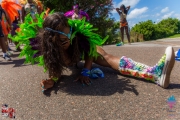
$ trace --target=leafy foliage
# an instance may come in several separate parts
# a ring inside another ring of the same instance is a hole
[[[144,35],[144,39],[147,40],[151,40],[155,39],[164,38],[175,34],[180,32],[180,21],[178,19],[174,18],[166,18],[168,19],[164,19],[158,23],[157,24],[152,22],[151,20],[148,20],[144,22],[140,22],[140,23],[135,25],[132,29],[132,31],[134,31],[140,33]]]
[[[132,29],[134,31],[140,33],[144,35],[144,39],[146,40],[150,40],[154,34],[155,30],[155,26],[151,20],[147,20],[149,21],[141,22],[140,23],[135,25]]]
[[[120,32],[119,26],[119,22],[114,22],[114,24],[110,27],[107,29],[106,34],[109,35],[109,38],[107,42],[106,40],[106,44],[113,44],[119,42]]]
[[[43,2],[44,6],[50,8],[50,9],[54,9],[55,11],[64,13],[70,10],[72,10],[72,6],[76,4],[78,4],[81,10],[87,12],[90,17],[90,21],[89,22],[94,26],[92,27],[98,28],[98,29],[97,33],[101,35],[103,37],[104,37],[108,34],[106,34],[106,30],[112,26],[113,26],[115,20],[108,17],[112,14],[110,13],[113,9],[113,7],[112,0],[78,0],[59,0],[40,0]]]

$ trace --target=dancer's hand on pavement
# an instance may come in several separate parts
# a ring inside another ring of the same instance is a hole
[[[55,82],[51,79],[46,79],[48,80],[42,80],[40,84],[42,89],[42,92],[45,92],[43,91],[49,88],[53,87],[54,83]]]
[[[80,75],[74,82],[80,81],[84,87],[84,84],[91,85],[91,81],[89,77]]]

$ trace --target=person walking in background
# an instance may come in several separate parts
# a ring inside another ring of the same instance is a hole
[[[120,7],[121,8],[116,8],[116,10],[120,16],[120,24],[121,38],[123,45],[124,43],[124,28],[127,36],[128,42],[130,45],[130,37],[128,23],[126,18],[127,16],[127,14],[130,8],[130,6],[126,7],[124,7],[126,6],[122,4]]]
[[[12,60],[11,59],[7,53],[8,45],[9,44],[5,42],[7,42],[7,36],[10,30],[10,26],[11,26],[9,17],[5,10],[1,7],[1,4],[0,7],[0,45],[2,49],[3,54],[3,58],[8,61]]]
[[[19,16],[18,11],[19,10],[21,10],[21,6],[12,1],[8,0],[3,0],[1,1],[0,10],[0,43],[2,50],[3,54],[3,58],[8,61],[12,59],[9,56],[9,54],[11,54],[8,50],[8,35],[11,30],[11,26],[13,21],[15,20],[15,16]]]
[[[43,8],[42,9],[42,5],[41,2],[37,0],[37,2],[34,0],[28,0],[23,3],[20,3],[23,5],[22,10],[22,22],[24,22],[25,16],[30,13],[30,14],[35,22],[36,21],[37,21],[35,14],[40,14],[41,13]],[[25,0],[21,0],[23,1]]]
[[[11,34],[12,36],[16,35],[16,29],[17,31],[19,27],[18,23],[19,25],[20,17],[16,17],[15,15],[15,20],[13,21],[12,26]],[[14,42],[14,43],[16,46],[16,50],[13,52],[20,52],[21,50],[19,46],[17,46],[18,44],[18,42]],[[8,39],[12,41],[10,38]],[[19,14],[19,16],[20,16],[20,15]]]

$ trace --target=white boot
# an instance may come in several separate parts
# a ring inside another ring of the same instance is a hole
[[[170,79],[170,75],[175,62],[175,58],[174,51],[172,47],[167,47],[164,55],[163,56],[155,66],[151,67],[148,66],[141,63],[136,62],[131,59],[124,56],[120,59],[120,61],[119,70],[121,74],[128,75],[140,78],[145,78],[143,79],[149,80],[153,82],[158,84],[159,85],[164,88],[167,88],[169,85]]]

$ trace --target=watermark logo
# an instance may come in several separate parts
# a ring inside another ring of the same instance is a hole
[[[2,116],[4,117],[15,118],[15,109],[13,108],[9,108],[7,104],[3,104],[2,107]]]
[[[167,114],[166,114],[168,118],[168,120],[172,120],[170,119],[174,120],[175,119],[180,120],[180,116],[179,112],[180,114],[179,110],[180,112],[180,108],[179,104],[180,102],[178,98],[176,100],[175,96],[171,95],[173,96],[168,97],[166,101],[167,104],[165,109],[167,112]]]
[[[175,97],[173,95],[169,97],[167,101],[168,107],[169,105],[169,110],[172,111],[173,111],[174,106],[175,108],[176,101]]]

